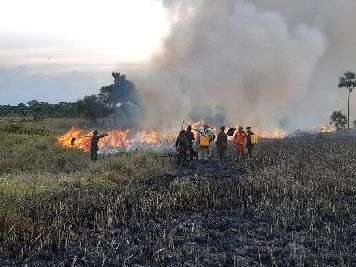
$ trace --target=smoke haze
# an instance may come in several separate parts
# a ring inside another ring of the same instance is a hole
[[[152,70],[145,79],[139,79],[138,85],[145,108],[146,126],[157,127],[163,124],[169,127],[189,118],[190,111],[196,107],[223,106],[225,110],[225,115],[228,122],[270,129],[280,127],[292,129],[318,126],[314,124],[327,120],[332,110],[343,108],[343,93],[337,88],[338,76],[353,66],[352,57],[348,56],[355,45],[353,18],[343,18],[342,11],[356,10],[352,0],[334,1],[294,1],[287,1],[191,0],[168,0],[163,2],[170,12],[172,25],[170,33],[164,41],[163,45],[153,58]],[[341,10],[336,8],[343,4]],[[347,43],[344,47],[343,38]]]

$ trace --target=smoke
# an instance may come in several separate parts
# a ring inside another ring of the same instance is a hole
[[[145,109],[146,126],[157,127],[164,125],[168,127],[176,125],[183,120],[188,120],[193,109],[206,106],[223,106],[227,122],[266,128],[285,127],[294,128],[296,122],[293,121],[295,109],[303,100],[308,93],[310,82],[316,66],[327,48],[326,39],[318,27],[311,24],[297,23],[291,27],[281,13],[263,8],[259,9],[253,4],[236,0],[191,0],[171,1],[162,1],[170,12],[172,27],[161,48],[152,59],[153,64],[150,74],[138,84]]]
[[[356,53],[354,52],[356,45],[356,38],[355,31],[356,19],[355,15],[356,9],[356,1],[352,0],[329,1],[321,0],[315,0],[311,1],[305,0],[294,1],[276,0],[251,0],[250,2],[255,3],[258,8],[264,10],[274,10],[284,17],[289,28],[293,28],[300,23],[307,23],[319,28],[323,32],[327,42],[327,49],[319,61],[313,73],[308,89],[308,94],[304,96],[300,104],[294,108],[295,113],[295,117],[301,125],[314,126],[321,121],[327,122],[333,110],[342,110],[345,114],[347,111],[347,95],[346,90],[337,88],[339,78],[346,70],[356,71]],[[356,115],[356,101],[355,96],[351,96],[351,118]]]
[[[207,106],[195,107],[194,106],[189,114],[189,118],[193,121],[197,122],[198,121],[203,121],[208,122],[214,125],[219,125],[226,124],[225,108],[221,106],[214,106],[216,107]]]

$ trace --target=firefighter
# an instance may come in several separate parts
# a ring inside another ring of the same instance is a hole
[[[194,149],[193,147],[193,143],[195,139],[194,134],[193,134],[191,125],[190,125],[187,127],[186,134],[188,145],[188,150],[190,158],[190,160],[191,162],[194,158],[194,156],[197,160],[198,156],[197,153]]]
[[[234,139],[234,143],[236,148],[237,156],[237,161],[240,161],[244,153],[245,149],[245,145],[246,137],[247,135],[245,131],[244,131],[242,126],[240,126],[239,125],[238,130],[235,134]]]
[[[92,161],[96,161],[97,159],[97,153],[99,149],[98,148],[98,143],[100,139],[106,136],[109,136],[106,134],[98,135],[98,130],[96,130],[93,132],[93,136],[91,138],[91,159]]]
[[[215,134],[215,129],[213,128],[208,128],[208,134],[209,142],[208,153],[208,157],[211,158],[211,146],[216,137]]]
[[[219,165],[221,165],[222,161],[226,159],[227,141],[227,135],[225,132],[225,126],[221,126],[220,131],[217,136],[216,144],[217,150],[218,162],[219,160]]]
[[[177,139],[176,142],[175,146],[178,152],[178,163],[179,165],[183,164],[182,165],[186,163],[186,159],[188,146],[188,142],[185,130],[181,130]]]
[[[250,158],[252,158],[253,152],[253,150],[254,144],[252,140],[252,136],[255,135],[251,130],[251,127],[246,127],[247,133],[246,145],[249,157]]]
[[[196,141],[198,149],[198,155],[200,159],[208,160],[208,154],[210,143],[209,129],[209,125],[207,124],[205,124],[198,129],[197,141]]]

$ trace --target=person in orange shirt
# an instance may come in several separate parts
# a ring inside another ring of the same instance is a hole
[[[245,148],[245,143],[247,135],[245,131],[243,131],[243,127],[239,126],[238,131],[235,133],[234,138],[234,143],[236,148],[237,156],[237,160],[240,161],[243,154],[244,154]]]

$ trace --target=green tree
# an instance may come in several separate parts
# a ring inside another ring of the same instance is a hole
[[[36,100],[32,100],[27,103],[31,112],[34,121],[38,121],[42,119],[43,117],[43,106],[49,103],[41,102],[40,102]]]
[[[17,109],[16,109],[21,116],[23,121],[24,120],[25,120],[27,113],[27,107],[24,103],[20,103],[17,105]]]
[[[114,79],[114,83],[108,86],[105,86],[100,89],[99,98],[106,105],[113,115],[113,119],[115,126],[119,125],[120,127],[125,128],[131,128],[136,126],[136,124],[142,113],[140,104],[139,100],[135,86],[131,81],[127,79],[125,75],[117,72],[111,72]]]
[[[352,91],[356,85],[356,75],[354,72],[348,71],[344,73],[345,74],[341,77],[339,77],[339,82],[338,87],[341,88],[346,88],[348,91],[348,108],[347,121],[348,129],[351,127],[349,127],[350,109],[350,95]]]
[[[347,119],[346,115],[344,114],[340,111],[334,111],[330,117],[331,123],[334,124],[337,130],[341,130],[345,128],[346,123],[348,122]]]
[[[99,118],[107,117],[109,113],[109,112],[108,108],[104,105],[97,95],[88,95],[90,96],[86,96],[82,99],[77,101],[77,107],[79,114],[80,114],[90,123],[96,125]]]

